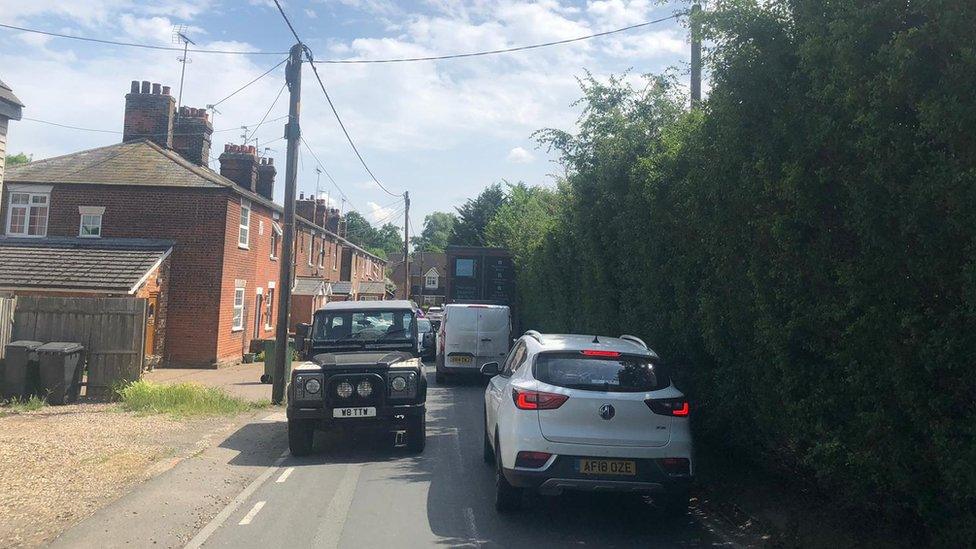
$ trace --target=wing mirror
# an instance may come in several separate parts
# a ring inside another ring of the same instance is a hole
[[[500,374],[500,366],[498,362],[489,362],[480,367],[480,371],[482,375],[489,376],[495,376]]]

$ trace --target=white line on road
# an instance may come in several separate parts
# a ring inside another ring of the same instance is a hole
[[[249,525],[254,518],[258,513],[263,508],[267,501],[257,501],[254,505],[250,511],[244,516],[238,524],[241,525]]]
[[[295,469],[294,467],[290,467],[286,469],[285,469],[283,473],[280,475],[276,481],[276,483],[281,483],[285,482]]]
[[[288,455],[288,450],[282,453],[278,459],[229,503],[225,508],[197,533],[197,535],[188,542],[184,549],[199,549],[227,519],[273,474]]]
[[[357,488],[363,464],[352,464],[348,465],[328,507],[324,518],[319,527],[315,537],[310,546],[318,548],[337,548],[342,534],[343,528]]]

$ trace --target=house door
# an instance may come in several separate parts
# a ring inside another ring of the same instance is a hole
[[[159,292],[154,292],[149,294],[147,299],[145,337],[144,355],[155,355],[155,349],[154,345],[155,341]]]
[[[260,338],[261,334],[261,319],[263,311],[262,304],[263,306],[263,294],[257,294],[256,296],[254,322],[253,338]]]

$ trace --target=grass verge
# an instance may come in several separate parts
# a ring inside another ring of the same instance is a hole
[[[47,405],[46,401],[42,398],[36,396],[32,396],[27,399],[14,399],[7,401],[0,401],[0,417],[13,414],[39,410],[41,408]]]
[[[232,415],[267,406],[267,402],[254,402],[231,396],[219,388],[204,386],[192,383],[168,384],[159,384],[144,380],[130,383],[118,390],[122,408],[127,411],[166,414],[176,418],[227,415]]]

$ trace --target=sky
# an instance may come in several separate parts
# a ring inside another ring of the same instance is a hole
[[[317,65],[342,120],[373,173],[395,195],[410,191],[412,231],[420,232],[425,215],[433,211],[451,211],[492,183],[504,181],[552,186],[561,169],[550,154],[533,139],[534,131],[548,127],[573,131],[582,107],[572,104],[582,95],[577,80],[588,71],[600,79],[630,71],[630,78],[675,68],[687,79],[688,57],[687,28],[680,19],[581,42],[501,55],[418,63]],[[481,51],[572,38],[665,17],[688,6],[681,0],[668,3],[649,0],[497,1],[287,0],[282,3],[298,33],[318,60],[397,58]],[[148,80],[179,89],[182,53],[95,44],[0,28],[0,77],[25,104],[24,117],[103,131],[78,131],[26,120],[10,123],[8,153],[26,152],[39,159],[115,143],[121,140],[124,97],[132,80]],[[284,52],[295,42],[271,0],[29,0],[0,0],[0,23],[86,37],[169,46],[179,25],[200,49]],[[307,64],[303,73],[301,124],[303,136],[335,182],[315,172],[317,162],[304,147],[299,162],[298,191],[310,194],[318,191],[342,208],[358,210],[376,225],[388,221],[403,225],[402,199],[389,195],[372,182],[349,146]],[[274,157],[279,173],[275,193],[280,203],[284,185],[285,143],[281,138],[288,106],[282,66],[216,107],[212,152],[215,159],[227,143],[242,143],[243,124],[264,154]],[[286,55],[233,55],[189,53],[182,104],[202,108],[221,99],[281,61]]]

